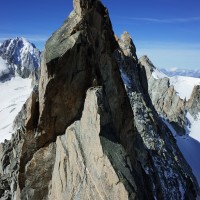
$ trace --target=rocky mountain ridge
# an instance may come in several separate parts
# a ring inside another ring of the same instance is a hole
[[[15,123],[18,128],[12,139],[1,145],[0,152],[1,161],[0,166],[0,197],[6,199],[117,199],[196,199],[199,191],[199,187],[191,169],[180,152],[170,131],[153,108],[151,100],[145,88],[145,72],[139,67],[135,47],[128,33],[124,33],[121,39],[115,38],[107,9],[97,0],[74,0],[74,9],[61,28],[55,32],[47,42],[42,60],[39,88],[33,91],[17,118]]]
[[[186,133],[185,127],[188,125],[188,121],[185,114],[189,113],[196,119],[200,111],[199,106],[200,108],[200,102],[198,101],[200,97],[199,89],[200,85],[200,79],[191,78],[183,79],[183,82],[179,79],[183,77],[169,77],[166,75],[161,73],[152,63],[146,55],[140,58],[139,62],[142,67],[145,71],[147,79],[148,85],[147,83],[146,91],[149,95],[156,110],[160,115],[168,119],[169,121],[181,136]],[[182,98],[175,87],[176,81],[181,81],[180,86],[182,90],[186,90]],[[190,87],[187,87],[187,81],[190,81],[189,84]],[[184,97],[185,93],[188,97]]]
[[[164,123],[169,127],[173,134],[178,146],[186,159],[192,168],[193,172],[197,179],[200,185],[200,172],[199,174],[200,163],[198,157],[199,152],[200,148],[200,137],[199,130],[200,126],[199,101],[199,95],[200,79],[196,78],[186,77],[181,76],[169,77],[158,70],[152,63],[147,56],[143,56],[145,57],[140,58],[140,66],[145,72],[147,77],[148,89],[146,86],[146,93],[148,93],[152,102],[153,106],[163,120]]]

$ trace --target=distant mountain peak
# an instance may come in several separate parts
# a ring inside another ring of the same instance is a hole
[[[1,59],[5,61],[7,63],[7,67],[6,72],[2,78],[0,75],[0,81],[4,81],[17,74],[23,78],[25,78],[29,77],[32,72],[37,70],[40,64],[40,60],[41,52],[31,43],[25,38],[23,37],[17,37],[13,39],[8,39],[3,42],[0,46],[0,55]]]

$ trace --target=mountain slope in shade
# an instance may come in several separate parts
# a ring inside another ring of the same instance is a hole
[[[0,46],[0,57],[3,62],[7,64],[6,67],[6,72],[0,71],[0,81],[4,81],[8,79],[8,80],[16,74],[23,78],[26,78],[30,76],[32,72],[37,72],[38,68],[40,64],[40,59],[41,53],[34,45],[24,38],[20,38],[16,37],[18,38],[5,40]],[[1,66],[0,69],[1,71]]]
[[[1,56],[0,58],[0,77],[6,76],[9,72],[10,72],[8,62],[7,64],[6,60],[4,60]]]
[[[167,126],[169,127],[173,134],[177,142],[177,144],[182,153],[187,161],[191,167],[193,172],[196,177],[199,184],[200,186],[200,161],[199,157],[200,145],[200,136],[199,132],[196,128],[198,125],[198,129],[200,126],[200,122],[199,120],[192,123],[190,127],[191,129],[188,133],[189,135],[180,136],[177,132],[170,124],[170,123],[165,120],[164,120]],[[198,131],[198,134],[194,136],[195,132],[196,134],[197,132]],[[196,124],[193,124],[194,123]]]

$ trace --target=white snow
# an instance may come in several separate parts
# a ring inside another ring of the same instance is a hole
[[[4,74],[8,73],[9,71],[7,62],[1,57],[0,58],[0,76],[2,76]]]
[[[153,72],[152,73],[153,78],[156,79],[161,79],[166,77],[169,78],[170,82],[170,86],[174,86],[174,88],[179,96],[180,98],[184,100],[184,99],[189,100],[191,96],[193,89],[195,85],[200,85],[200,78],[189,77],[183,76],[176,76],[168,77],[167,75],[155,68]]]
[[[14,64],[20,66],[22,71],[26,68],[32,70],[33,70],[39,66],[40,60],[40,54],[39,50],[37,50],[35,46],[26,39],[22,37],[20,38],[16,37],[18,38],[7,40],[8,44],[7,43],[3,43],[5,44],[0,48],[4,48],[2,50],[3,54],[6,54],[15,61],[11,64]]]
[[[121,70],[120,69],[121,74],[121,77],[123,81],[126,86],[131,87],[131,82],[127,75]]]
[[[22,37],[21,39],[23,42],[24,47],[21,49],[21,53],[23,54],[27,54],[28,51],[31,55],[34,55],[35,51],[34,47],[32,45],[26,38]]]
[[[23,105],[29,96],[32,90],[31,85],[31,79],[24,79],[20,77],[17,77],[13,78],[9,81],[2,83],[0,83],[0,142],[4,142],[5,139],[11,139],[12,131],[12,124],[15,118],[21,109]]]
[[[198,119],[194,119],[191,115],[190,112],[189,114],[188,112],[186,116],[190,123],[191,124],[187,127],[189,132],[190,137],[191,137],[199,142],[200,142],[200,113],[197,118]]]
[[[176,136],[177,144],[182,153],[189,164],[191,166],[193,173],[197,179],[197,180],[200,186],[200,161],[199,157],[200,147],[200,143],[196,140],[189,136]]]
[[[168,79],[168,76],[162,72],[155,68],[153,72],[152,71],[152,76],[156,79],[161,79],[167,77]]]
[[[193,89],[195,85],[200,85],[200,78],[187,77],[183,76],[173,76],[175,77],[170,77],[170,85],[173,85],[174,87],[174,88],[182,100],[183,99],[189,100],[189,99],[191,96]]]
[[[200,121],[194,122],[196,121],[191,122],[191,126],[190,130],[189,135],[179,136],[170,124],[165,120],[163,120],[166,124],[173,134],[177,142],[177,144],[180,150],[188,163],[192,169],[193,173],[195,176],[200,186],[200,161],[199,157],[200,149],[200,142],[193,138],[194,136],[194,130],[197,131],[197,129],[192,126],[196,124],[200,125]],[[191,117],[189,114],[187,116]],[[200,138],[199,136],[198,138]]]

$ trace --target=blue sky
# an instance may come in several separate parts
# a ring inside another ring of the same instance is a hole
[[[108,0],[101,0],[108,7],[114,30],[119,37],[123,31],[126,30],[130,33],[137,48],[138,57],[144,54],[148,55],[156,66],[162,68],[200,68],[200,0],[142,0],[138,1],[128,0],[118,0],[114,1]],[[33,1],[17,0],[5,0],[1,2],[0,13],[0,41],[18,36],[23,36],[28,38],[31,42],[35,43],[38,48],[43,49],[45,42],[55,30],[59,28],[72,9],[72,0],[37,0]]]

